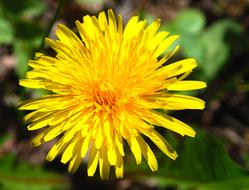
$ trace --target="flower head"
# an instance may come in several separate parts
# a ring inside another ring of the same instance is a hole
[[[144,138],[146,136],[162,151],[170,158],[176,159],[177,155],[168,142],[156,131],[155,127],[162,127],[180,134],[195,137],[195,131],[190,127],[182,122],[159,111],[162,110],[204,109],[204,102],[200,99],[171,92],[199,89],[206,86],[204,82],[197,81],[183,80],[197,65],[195,59],[185,59],[165,66],[165,62],[174,54],[178,46],[172,51],[167,50],[179,36],[169,36],[168,31],[157,32],[160,25],[159,19],[146,27],[146,20],[140,21],[137,16],[132,17],[123,30],[122,19],[120,15],[116,19],[112,10],[108,10],[108,13],[102,12],[97,16],[83,16],[83,22],[75,21],[80,37],[63,25],[59,25],[56,31],[58,40],[46,39],[47,44],[57,52],[55,58],[41,54],[36,60],[30,60],[29,65],[34,69],[26,73],[26,79],[20,80],[20,85],[31,88],[38,88],[50,90],[53,94],[30,100],[21,103],[20,110],[34,110],[26,115],[24,119],[28,123],[28,130],[44,129],[32,141],[35,146],[40,145],[57,137],[59,138],[47,155],[46,159],[51,161],[61,154],[61,163],[69,163],[68,172],[75,172],[83,159],[87,158],[87,171],[89,176],[94,175],[98,165],[101,179],[108,179],[110,166],[114,166],[117,177],[123,177],[124,158],[125,154],[123,141],[127,142],[135,158],[137,164],[141,164],[142,156],[146,160],[152,171],[156,171],[158,167],[156,157]]]

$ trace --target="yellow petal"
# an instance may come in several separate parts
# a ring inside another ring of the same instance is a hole
[[[63,137],[63,141],[66,142],[68,142],[72,140],[75,136],[75,134],[78,132],[74,129],[76,128],[72,128],[69,130],[67,130]]]
[[[63,132],[65,132],[62,129],[62,125],[60,124],[56,126],[51,126],[42,131],[41,133],[34,138],[32,139],[32,143],[34,146],[38,146],[45,142],[47,142],[53,139],[59,135]]]
[[[19,81],[19,85],[20,85],[24,87],[33,88],[45,88],[45,86],[43,82],[41,81],[43,80],[33,79],[34,80],[28,79],[23,79]]]
[[[123,32],[123,25],[122,16],[120,15],[118,15],[118,22],[117,20],[118,24],[118,32],[121,36]]]
[[[147,44],[146,44],[149,50],[150,49],[152,52],[161,42],[169,33],[167,32],[159,32],[159,33],[154,36],[154,37],[147,41]]]
[[[59,135],[63,132],[62,127],[62,125],[58,124],[60,125],[54,126],[49,127],[51,128],[46,129],[46,132],[44,136],[44,140],[45,142],[49,141],[53,139]]]
[[[168,110],[188,109],[204,109],[205,107],[205,102],[202,100],[201,99],[190,96],[177,94],[168,94],[164,97],[160,98],[155,98],[155,101],[165,102],[165,107],[161,107]]]
[[[158,57],[160,55],[175,42],[179,37],[180,36],[174,35],[172,36],[171,36],[167,38],[163,41],[161,42],[156,52],[155,53],[156,56]]]
[[[88,134],[83,141],[83,143],[81,149],[81,156],[82,158],[85,157],[86,154],[89,148],[91,141],[91,134]]]
[[[155,113],[151,112],[150,115],[145,116],[143,119],[148,122],[154,125],[160,126],[175,132],[183,136],[186,135],[191,136],[189,137],[194,137],[196,133],[191,127],[184,123],[180,121],[175,118],[165,115],[161,116],[163,115],[159,113]]]
[[[64,150],[68,143],[65,143],[61,140],[63,140],[63,136],[59,141],[58,140],[54,146],[53,144],[53,146],[48,153],[46,157],[46,158],[48,161],[52,161]]]
[[[104,32],[107,27],[108,26],[107,19],[106,15],[104,11],[103,11],[99,13],[98,18],[99,23],[100,27]]]
[[[114,145],[110,145],[112,146],[108,146],[107,153],[108,160],[110,165],[116,165],[117,159],[117,153],[115,149]]]
[[[139,107],[142,107],[148,109],[156,109],[175,110],[194,109],[204,109],[205,107],[205,102],[202,100],[201,99],[190,96],[177,94],[171,94],[167,93],[167,94],[161,97],[153,97],[146,100],[144,100],[140,99],[138,102]]]
[[[95,146],[92,146],[90,150],[88,162],[87,169],[88,176],[93,176],[97,168],[98,164],[99,153],[96,149]]]
[[[160,21],[161,23],[160,19],[156,19],[156,20],[147,26],[145,30],[145,36],[148,36],[148,38],[152,38],[156,33],[158,30],[160,26]]]
[[[33,122],[46,117],[47,116],[51,114],[51,112],[44,112],[34,111],[32,112],[31,112],[24,117],[24,121],[27,123]]]
[[[153,129],[149,130],[150,131],[142,130],[140,129],[142,133],[151,139],[153,143],[156,143],[154,144],[158,146],[157,147],[169,157],[174,160],[177,158],[177,154],[168,142],[157,132]]]
[[[168,58],[170,58],[179,50],[180,46],[178,45],[176,45],[174,49],[172,51],[168,52],[160,59],[158,63],[158,67],[159,67],[163,64],[168,60],[170,59]]]
[[[123,142],[122,137],[119,133],[118,135],[118,132],[116,132],[115,139],[115,143],[117,147],[118,150],[123,157],[125,155],[123,147]]]
[[[60,24],[56,27],[58,27],[56,31],[56,35],[57,35],[59,39],[68,45],[71,45],[79,43],[79,39],[75,33],[64,25],[62,24]]]
[[[137,137],[131,136],[126,139],[134,156],[136,160],[136,163],[139,164],[140,164],[142,159],[141,156],[141,148],[136,138]]]
[[[139,135],[137,138],[139,144],[141,148],[141,151],[148,164],[152,171],[157,171],[158,169],[157,159],[156,158],[153,152],[150,148],[148,144],[146,143],[142,137],[142,136]]]
[[[51,120],[52,118],[50,115],[37,121],[32,123],[27,126],[28,130],[36,130],[47,126]]]
[[[133,16],[128,22],[124,30],[123,36],[124,38],[124,40],[130,40],[134,37],[139,35],[142,32],[145,25],[145,21],[138,21],[138,16]]]
[[[79,138],[80,137],[76,136],[75,137],[69,144],[65,150],[61,158],[61,162],[65,164],[66,163],[74,156],[74,153],[77,153],[77,150],[79,146],[80,140],[79,142]]]
[[[99,170],[101,179],[108,179],[109,177],[110,168],[110,164],[109,164],[107,156],[106,147],[104,146],[105,147],[100,150],[99,161]]]
[[[68,168],[69,173],[75,173],[82,161],[82,157],[81,159],[80,154],[81,153],[77,152],[74,154],[74,156],[70,161]]]
[[[83,126],[82,124],[81,135],[83,137],[87,137],[85,136],[89,135],[89,131],[90,125],[88,124],[84,124]]]
[[[97,127],[97,130],[95,140],[95,144],[97,149],[100,149],[103,144],[104,140],[104,136],[102,132],[102,126],[98,126],[100,127]]]
[[[206,87],[206,83],[205,82],[197,81],[188,81],[184,80],[186,81],[178,81],[171,84],[166,88],[169,90],[173,90],[177,91],[178,90],[182,91],[187,90],[192,90],[201,89]]]
[[[50,111],[64,109],[70,106],[79,104],[76,102],[70,101],[70,96],[51,95],[48,95],[48,96],[41,98],[34,99],[26,101],[21,102],[21,104],[19,104],[19,109],[24,110],[32,110],[39,109],[39,111]]]
[[[157,70],[160,75],[168,78],[176,76],[182,74],[186,72],[189,72],[193,70],[197,65],[195,59],[186,59],[179,61],[168,65],[161,68]]]
[[[108,18],[109,28],[113,31],[111,32],[115,32],[117,29],[116,19],[114,14],[112,10],[110,9],[109,8],[107,12],[108,14]]]
[[[113,136],[114,136],[113,131],[114,129],[112,124],[108,118],[106,121],[105,120],[103,125],[104,133],[105,137],[106,135],[106,139],[108,143],[109,144],[113,144],[113,139],[114,141]]]
[[[117,177],[118,178],[122,178],[123,176],[124,165],[123,161],[123,157],[119,154],[117,152],[117,164],[115,166],[115,173]]]
[[[44,137],[45,133],[43,132],[37,135],[37,136],[32,139],[32,141],[31,141],[33,146],[38,146],[42,144],[43,142],[44,144]]]

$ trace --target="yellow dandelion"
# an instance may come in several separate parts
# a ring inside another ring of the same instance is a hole
[[[56,56],[52,57],[41,54],[34,60],[30,60],[29,65],[34,69],[26,73],[26,79],[20,80],[20,86],[50,90],[53,94],[23,102],[20,106],[20,110],[34,110],[23,118],[28,124],[28,130],[44,129],[32,140],[33,146],[38,146],[59,136],[59,140],[54,144],[48,153],[46,159],[51,161],[61,154],[61,162],[68,165],[69,172],[75,172],[84,158],[87,160],[87,170],[88,176],[93,176],[98,167],[101,178],[106,180],[109,176],[110,166],[114,166],[117,178],[123,177],[124,159],[125,154],[123,141],[127,142],[135,158],[137,164],[141,164],[142,156],[146,160],[152,171],[156,171],[158,167],[156,157],[144,138],[146,136],[164,153],[172,159],[177,159],[177,154],[166,140],[156,131],[154,127],[162,127],[180,134],[195,137],[195,131],[188,125],[159,111],[162,110],[204,109],[204,102],[198,98],[174,93],[176,91],[194,90],[204,88],[206,84],[200,81],[183,80],[197,65],[195,59],[185,59],[165,66],[164,63],[177,51],[178,46],[172,51],[167,50],[178,37],[177,35],[169,36],[168,31],[157,32],[160,25],[160,19],[146,27],[146,20],[140,21],[137,15],[132,17],[123,30],[122,19],[120,15],[116,19],[112,10],[108,10],[107,15],[103,11],[97,16],[83,16],[83,22],[75,21],[80,37],[63,25],[59,25],[56,31],[58,40],[46,39],[47,44],[56,51]]]

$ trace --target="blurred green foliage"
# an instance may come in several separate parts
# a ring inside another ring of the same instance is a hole
[[[104,1],[102,0],[74,0],[77,2],[75,3],[82,4],[88,4],[101,3]]]
[[[249,177],[248,173],[240,167],[233,161],[229,157],[223,146],[221,142],[213,136],[204,132],[199,131],[196,138],[192,139],[192,138],[185,139],[184,141],[180,141],[173,137],[170,139],[175,146],[178,153],[180,157],[174,162],[169,160],[163,161],[161,160],[162,163],[159,163],[160,171],[159,171],[161,180],[159,181],[162,185],[167,183],[176,185],[186,189],[193,188],[212,190],[220,189],[221,185],[226,190],[242,189],[246,189],[249,185]]]
[[[0,34],[4,34],[5,35],[0,35],[0,45],[3,44],[9,44],[13,42],[14,38],[14,31],[10,22],[9,22],[5,19],[2,17],[0,17]]]
[[[27,62],[34,52],[39,46],[42,40],[42,35],[44,32],[44,30],[40,23],[35,21],[44,11],[46,6],[42,1],[26,0],[22,1],[16,0],[1,0],[0,3],[0,45],[6,44],[8,45],[12,45],[14,50],[14,54],[16,55],[18,62],[16,70],[17,73],[20,78],[24,77],[24,73],[28,70]]]
[[[173,34],[180,34],[180,43],[182,47],[183,51],[182,52],[185,57],[192,57],[196,58],[199,64],[200,71],[196,74],[198,74],[197,78],[209,82],[213,81],[217,76],[220,70],[229,62],[229,58],[231,58],[232,53],[236,53],[236,50],[245,48],[245,46],[243,34],[244,30],[242,26],[235,21],[231,19],[223,19],[216,22],[210,26],[205,29],[206,21],[205,16],[201,11],[194,9],[188,9],[179,13],[174,20],[168,23],[163,24],[161,30],[165,30],[170,32]]]
[[[16,163],[16,156],[12,154],[9,154],[0,159],[0,189],[3,190],[20,190],[27,189],[27,187],[31,190],[65,190],[69,188],[69,184],[65,178],[59,174],[46,170],[40,166],[33,166],[31,165],[27,162],[19,162],[17,166]]]
[[[62,175],[49,170],[44,168],[40,165],[34,166],[26,161],[18,161],[16,155],[10,153],[0,157],[0,190],[25,190],[28,188],[31,190],[65,190],[69,189],[69,183],[67,179]],[[8,139],[14,138],[9,135],[4,136],[0,137],[0,148]]]
[[[159,170],[153,176],[148,167],[145,163],[138,169],[134,164],[127,166],[127,172],[131,174],[134,173],[140,173],[137,180],[142,182],[145,181],[149,182],[150,180],[155,181],[159,184],[160,188],[163,189],[168,186],[177,188],[183,190],[193,189],[204,190],[220,190],[220,188],[228,190],[234,190],[236,189],[245,190],[249,189],[249,173],[236,164],[229,156],[225,150],[221,141],[212,135],[200,130],[196,137],[182,140],[177,138],[171,134],[166,135],[166,139],[171,143],[176,150],[179,156],[175,161],[168,158],[163,153],[157,153],[158,159]],[[151,175],[148,177],[149,172]]]

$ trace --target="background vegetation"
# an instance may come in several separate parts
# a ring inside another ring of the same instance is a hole
[[[76,190],[87,189],[148,190],[191,190],[244,190],[249,189],[249,101],[248,97],[249,85],[249,2],[245,0],[177,0],[115,0],[111,1],[95,0],[0,0],[0,127],[0,190]],[[38,148],[33,148],[30,143],[33,133],[28,132],[22,121],[24,113],[17,110],[18,101],[32,97],[37,97],[47,92],[24,89],[18,85],[18,80],[23,77],[28,68],[27,61],[33,57],[36,50],[51,53],[51,49],[44,45],[44,37],[49,36],[54,39],[54,31],[58,23],[63,23],[74,29],[74,20],[81,20],[85,14],[97,14],[100,10],[111,8],[123,15],[125,22],[132,15],[139,14],[141,18],[146,18],[149,22],[158,17],[162,20],[161,30],[167,30],[174,34],[179,34],[182,38],[178,41],[182,48],[176,59],[187,57],[196,57],[200,67],[194,72],[192,77],[207,82],[208,88],[195,95],[204,99],[207,103],[205,111],[188,111],[172,112],[171,114],[183,120],[195,128],[198,132],[196,138],[184,138],[169,132],[161,131],[177,150],[179,158],[174,162],[155,149],[159,163],[159,171],[155,173],[151,172],[145,163],[136,167],[132,156],[127,154],[124,179],[116,180],[113,175],[109,181],[101,181],[98,175],[92,178],[86,177],[86,168],[84,163],[74,175],[69,175],[66,171],[66,167],[57,160],[51,163],[45,161],[45,155],[53,143],[48,143]]]

